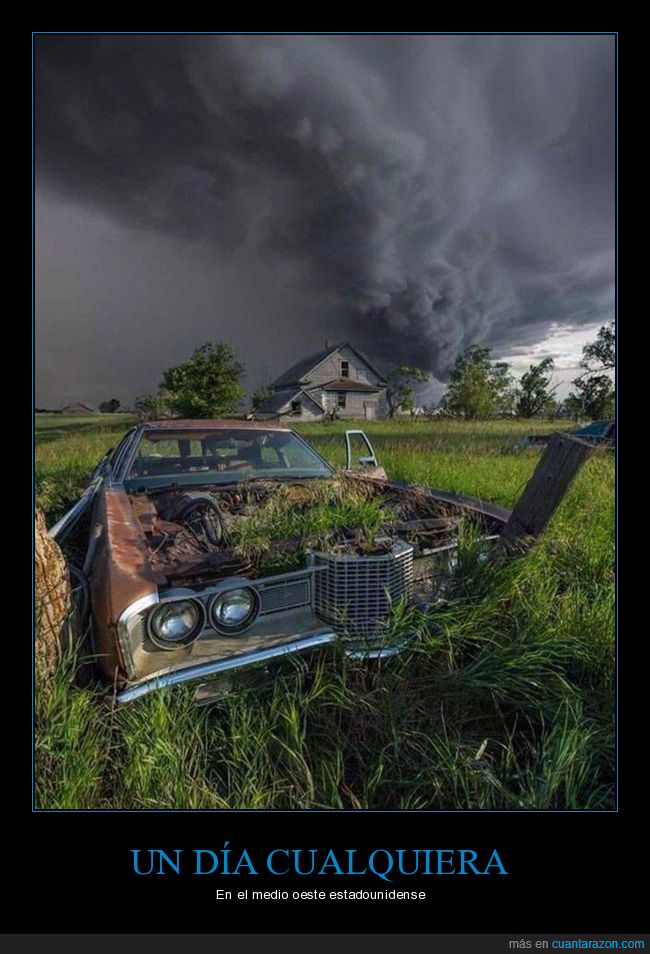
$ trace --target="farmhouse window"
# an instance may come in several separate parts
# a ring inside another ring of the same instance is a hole
[[[302,409],[302,405],[300,400],[295,400],[291,402],[291,414],[300,415]]]
[[[346,408],[346,392],[338,392],[337,397],[337,404],[339,408]]]
[[[349,361],[341,361],[341,378],[349,378]]]

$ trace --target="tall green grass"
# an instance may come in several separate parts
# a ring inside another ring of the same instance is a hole
[[[370,664],[350,659],[335,649],[285,663],[266,682],[232,692],[210,707],[195,709],[189,687],[160,692],[126,707],[114,708],[109,694],[94,686],[79,687],[73,678],[79,655],[68,654],[51,680],[37,686],[36,789],[39,808],[383,809],[611,809],[614,804],[614,468],[612,454],[598,453],[589,461],[568,494],[540,545],[525,557],[484,563],[474,560],[469,546],[458,592],[447,606],[400,623],[414,634],[408,650],[392,660]],[[366,428],[390,477],[459,491],[511,506],[532,472],[540,452],[516,448],[529,425],[518,422],[399,422],[374,422]],[[37,443],[37,492],[51,522],[58,517],[82,487],[85,475],[127,426],[125,420],[67,428],[59,418],[56,438]],[[343,463],[342,423],[299,428],[327,459]]]

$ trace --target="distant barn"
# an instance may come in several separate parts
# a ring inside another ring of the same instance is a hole
[[[99,414],[98,410],[90,405],[80,402],[74,402],[61,407],[59,412],[64,415],[88,415]]]
[[[317,420],[335,411],[339,417],[371,420],[385,416],[386,411],[385,394],[386,380],[358,350],[347,343],[342,343],[313,354],[296,363],[276,379],[268,388],[271,393],[258,410],[257,417],[273,417],[288,416],[304,420]]]

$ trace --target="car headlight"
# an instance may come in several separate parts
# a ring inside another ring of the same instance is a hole
[[[210,605],[210,619],[215,629],[223,634],[232,634],[241,632],[249,627],[257,616],[259,611],[260,601],[256,590],[250,587],[240,587],[226,590],[216,595]]]
[[[165,649],[172,649],[189,645],[198,637],[205,624],[205,613],[200,603],[195,600],[188,599],[164,602],[157,606],[149,615],[147,625],[149,636],[158,647]]]

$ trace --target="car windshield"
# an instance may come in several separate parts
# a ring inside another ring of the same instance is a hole
[[[170,430],[148,431],[142,435],[126,481],[127,489],[165,486],[166,484],[221,483],[243,482],[261,478],[292,478],[327,477],[332,475],[332,470],[314,451],[293,432],[281,430],[243,429],[228,428],[201,431],[187,430],[174,432]]]

